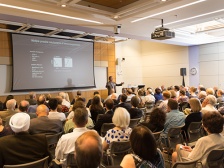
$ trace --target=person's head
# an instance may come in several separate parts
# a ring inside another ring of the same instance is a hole
[[[121,94],[120,101],[122,102],[126,102],[127,98],[127,95],[125,94]]]
[[[143,89],[139,89],[138,92],[139,97],[140,96],[144,96],[144,90]]]
[[[103,153],[102,146],[102,142],[100,136],[94,131],[88,131],[79,136],[75,143],[75,154],[74,154],[77,165],[80,168],[87,168],[89,167],[94,168],[98,168],[101,162],[102,157]],[[84,158],[85,160],[85,161],[83,160]]]
[[[29,102],[25,100],[22,100],[19,105],[19,111],[22,112],[27,112],[29,106]]]
[[[101,102],[101,100],[100,95],[95,95],[92,100],[92,104],[98,104],[98,106]]]
[[[160,94],[162,92],[160,88],[156,88],[155,91],[156,94]]]
[[[6,104],[7,109],[11,110],[15,110],[16,104],[16,100],[15,99],[11,99],[7,101]]]
[[[122,128],[127,128],[129,126],[130,122],[130,115],[128,111],[125,108],[119,107],[117,108],[116,109],[112,118],[112,122],[113,122],[115,126]]]
[[[13,132],[17,133],[21,132],[28,131],[30,124],[30,116],[28,114],[24,113],[17,113],[13,115],[10,119],[9,124]]]
[[[60,92],[59,95],[62,99],[65,99],[66,96],[65,92]]]
[[[190,107],[192,112],[200,112],[202,108],[201,103],[199,100],[199,99],[196,98],[193,98],[189,99],[189,101]]]
[[[169,99],[167,104],[168,108],[170,108],[172,110],[177,110],[178,108],[178,102],[177,101],[173,99]]]
[[[207,103],[214,106],[217,102],[217,101],[216,97],[212,95],[208,95],[207,97],[206,95],[205,101],[209,102]]]
[[[49,110],[47,106],[43,104],[42,104],[38,106],[36,110],[36,113],[38,117],[44,116],[48,116],[49,112]]]
[[[215,93],[213,88],[207,88],[206,91],[207,95],[214,95],[214,93]]]
[[[176,85],[175,84],[174,89],[175,91],[179,91],[180,89],[180,87]]]
[[[143,126],[139,125],[141,126],[136,126],[132,131],[131,135],[130,136],[130,141],[133,152],[144,160],[153,161],[155,158],[157,151],[156,141],[153,134],[152,133],[147,127]]]
[[[221,89],[219,89],[217,92],[217,96],[221,97],[222,95],[223,97],[224,91]]]
[[[52,97],[50,93],[49,93],[45,95],[47,101],[49,101]]]
[[[63,100],[62,100],[61,96],[56,96],[56,98],[58,102],[59,105],[61,105]]]
[[[114,103],[115,102],[111,99],[107,99],[105,103],[105,107],[109,110],[113,109]]]
[[[98,91],[94,91],[94,96],[98,94],[100,93]]]
[[[157,126],[164,126],[166,119],[166,113],[160,108],[154,108],[150,114],[150,123],[151,123]]]
[[[30,100],[31,99],[35,99],[36,97],[36,93],[34,92],[30,92],[29,95]]]
[[[208,112],[204,114],[203,113],[202,120],[203,126],[204,126],[206,131],[210,133],[220,133],[224,130],[223,129],[224,120],[222,116],[219,112],[216,111],[212,111],[214,112]]]
[[[195,93],[197,90],[198,89],[194,87],[190,87],[190,93]]]
[[[131,88],[128,88],[127,91],[128,96],[129,95],[133,93]]]
[[[77,108],[74,112],[73,122],[74,122],[76,126],[80,128],[81,127],[85,127],[86,123],[87,125],[88,119],[88,112],[86,108]]]
[[[207,95],[208,94],[204,91],[200,91],[198,95],[198,98],[201,99],[205,98]]]
[[[168,91],[170,92],[170,98],[176,99],[177,97],[177,93],[173,90]]]
[[[111,94],[111,99],[116,100],[117,100],[117,96],[116,93],[112,93],[114,94]]]
[[[131,105],[136,108],[137,106],[138,108],[138,106],[140,102],[140,101],[138,96],[133,96],[131,99]]]
[[[58,100],[55,98],[51,98],[48,103],[49,106],[51,110],[56,110],[58,105]]]
[[[39,105],[44,104],[46,100],[45,95],[41,95],[38,97],[37,104]]]
[[[79,91],[81,90],[77,91],[77,96],[81,96],[81,91]]]
[[[180,90],[180,96],[185,96],[186,94],[187,93],[183,90]]]
[[[113,77],[111,76],[109,76],[109,81],[112,82],[113,81]]]
[[[170,91],[166,90],[167,91],[163,91],[162,95],[163,95],[164,100],[171,98],[171,94]]]
[[[82,101],[75,101],[75,103],[73,105],[72,110],[74,111],[78,108],[85,108],[85,103]]]
[[[8,95],[6,98],[5,102],[6,102],[11,99],[14,99],[14,96],[12,95]]]

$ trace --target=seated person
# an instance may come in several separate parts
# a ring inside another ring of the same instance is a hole
[[[58,133],[62,131],[62,121],[58,119],[49,119],[48,116],[49,111],[47,106],[42,104],[37,107],[36,115],[37,113],[37,118],[34,118],[30,120],[30,126],[29,130],[30,134],[54,134]]]
[[[94,128],[99,134],[100,135],[101,128],[104,123],[112,123],[112,119],[113,115],[114,114],[112,108],[113,110],[114,101],[111,99],[107,99],[105,103],[106,110],[105,114],[99,116],[98,120],[97,120],[95,125]]]
[[[58,101],[56,98],[51,98],[48,103],[48,104],[50,108],[50,110],[48,116],[49,119],[58,119],[62,121],[65,121],[66,119],[65,114],[57,111]]]
[[[120,103],[118,105],[114,106],[113,111],[117,110],[115,109],[119,107],[125,108],[128,112],[131,108],[131,104],[126,102],[127,98],[127,95],[123,93],[122,95],[121,93],[120,99]]]
[[[3,124],[1,117],[0,118],[0,138],[7,135],[11,135],[13,133],[9,127],[5,127]]]
[[[115,126],[113,129],[108,130],[105,136],[103,143],[103,150],[107,150],[109,148],[109,144],[114,141],[122,141],[129,140],[129,137],[131,133],[132,129],[128,127],[130,123],[130,115],[126,109],[120,107],[115,110],[114,115],[112,119],[112,121]]]
[[[199,160],[203,163],[202,164],[203,167],[207,167],[206,159],[207,159],[209,152],[210,152],[215,149],[224,149],[224,137],[220,134],[223,130],[223,118],[219,112],[215,111],[212,112],[203,114],[203,116],[202,120],[203,126],[208,135],[201,138],[197,141],[195,146],[193,149],[189,146],[178,145],[176,146],[176,150],[177,151],[172,154],[172,158],[173,164],[177,161],[183,162],[186,161],[195,160]]]
[[[164,168],[164,162],[163,157],[161,153],[157,148],[156,143],[154,136],[150,130],[147,127],[143,126],[136,126],[133,130],[130,136],[131,147],[133,151],[133,154],[127,154],[123,159],[120,165],[123,168],[128,168],[145,167],[149,167]]]
[[[101,103],[101,99],[100,95],[95,95],[97,96],[93,96],[95,97],[93,98],[91,106],[89,107],[91,115],[92,120],[93,120],[95,124],[96,122],[96,121],[98,114],[104,114],[105,112],[104,107],[103,109],[103,104]]]
[[[102,157],[102,142],[100,137],[96,132],[92,131],[88,131],[79,136],[75,143],[75,159],[78,167],[83,168],[96,168],[100,167],[100,165]],[[85,158],[85,161],[83,161],[83,158]]]
[[[50,157],[50,154],[48,150],[48,146],[46,138],[46,136],[42,134],[32,135],[29,134],[28,131],[30,124],[30,117],[28,114],[20,112],[12,116],[9,123],[10,126],[15,135],[11,135],[5,136],[0,138],[0,168],[3,168],[3,165],[10,165],[23,164],[31,162],[36,161],[45,157],[48,156]],[[51,161],[51,158],[49,158],[49,161]]]
[[[131,108],[128,112],[129,112],[131,120],[132,119],[141,118],[143,115],[143,113],[141,109],[137,108],[140,102],[138,96],[135,96],[131,98],[131,103],[132,107]]]
[[[164,125],[166,120],[166,114],[162,109],[158,108],[154,108],[150,114],[150,118],[149,122],[145,122],[140,124],[143,125],[147,127],[153,132],[158,132],[163,130],[164,129]]]

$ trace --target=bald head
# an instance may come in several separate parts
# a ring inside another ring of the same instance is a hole
[[[29,106],[29,102],[25,100],[22,100],[19,105],[19,111],[22,112],[27,112]]]
[[[38,106],[36,110],[36,113],[38,117],[44,116],[48,116],[49,110],[47,106],[42,104]]]
[[[44,95],[40,95],[38,98],[38,105],[43,104],[45,103],[46,99]]]
[[[94,131],[87,131],[78,138],[75,143],[75,158],[77,162],[78,167],[80,168],[84,168],[88,167],[95,168],[99,167],[102,156],[102,143],[101,139],[98,134]],[[83,163],[83,159],[84,157],[86,161],[84,162]]]

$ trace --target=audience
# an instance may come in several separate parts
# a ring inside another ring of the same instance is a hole
[[[38,103],[34,105],[30,105],[28,109],[28,113],[36,113],[37,106],[43,104],[47,105],[45,95],[44,96],[43,94],[39,96],[37,102]]]
[[[112,123],[113,111],[114,101],[111,99],[107,99],[105,103],[106,112],[98,117],[98,120],[97,120],[95,125],[94,128],[99,134],[100,136],[101,132],[101,128],[104,123]]]
[[[51,119],[57,119],[61,121],[65,121],[66,119],[65,114],[60,112],[57,112],[58,100],[55,98],[51,98],[48,103],[49,107],[50,107],[50,111],[48,115],[48,118]]]
[[[101,139],[97,133],[93,131],[88,131],[79,136],[75,143],[75,158],[78,168],[96,168],[100,167],[100,165],[102,157],[102,143]],[[83,160],[84,159],[86,160]]]
[[[43,158],[47,156],[51,157],[49,152],[48,150],[48,146],[46,138],[46,136],[42,134],[32,135],[29,134],[28,131],[30,124],[30,118],[28,114],[24,113],[17,113],[11,117],[9,124],[15,135],[10,135],[0,138],[0,168],[3,168],[3,165],[11,165],[22,164],[32,162]],[[51,158],[49,158],[49,161],[51,161]]]
[[[16,100],[15,99],[11,99],[7,101],[6,104],[7,110],[5,111],[0,112],[0,116],[4,122],[5,120],[6,122],[6,118],[15,114],[19,111],[15,110],[16,108]]]
[[[201,109],[202,114],[204,114],[208,112],[214,111],[218,111],[217,110],[214,106],[215,106],[217,101],[215,96],[213,95],[210,95],[206,96],[206,97],[202,104],[202,111]]]
[[[196,94],[197,88],[194,87],[190,87],[190,94],[189,98],[198,98],[198,96]]]
[[[92,103],[92,99],[89,99],[86,105],[87,108],[89,108]],[[94,91],[94,93],[93,97],[96,95],[100,95],[98,91]],[[103,104],[104,101],[101,97],[101,101]]]
[[[222,89],[219,89],[217,92],[217,103],[221,103],[224,102],[224,93]]]
[[[58,102],[57,111],[59,112],[63,112],[64,113],[69,112],[69,108],[65,105],[62,104],[62,102],[63,100],[61,96],[56,96],[56,98]]]
[[[25,100],[29,102],[29,105],[36,105],[37,103],[36,97],[36,93],[34,92],[30,92],[29,95],[29,99],[27,99]]]
[[[84,102],[87,100],[83,97],[82,96],[82,94],[80,90],[79,91],[78,89],[77,94],[73,100],[71,101],[71,105],[73,105],[78,98],[82,98]]]
[[[47,106],[42,104],[37,107],[36,115],[37,113],[37,118],[34,118],[30,120],[30,126],[29,130],[30,134],[54,134],[58,133],[62,131],[62,122],[60,120],[50,119],[48,117],[49,110]]]
[[[207,95],[214,95],[215,93],[213,88],[207,88],[206,91]]]
[[[199,100],[200,99],[195,98],[191,98],[189,101],[190,106],[191,110],[191,113],[186,117],[185,122],[185,126],[181,129],[186,133],[183,135],[187,135],[187,130],[191,122],[200,122],[202,120],[202,116],[201,109],[202,109],[201,104]],[[187,139],[189,138],[187,137],[186,137]]]
[[[59,95],[62,99],[62,105],[64,105],[68,108],[70,108],[70,102],[65,99],[66,97],[66,93],[64,92],[60,92]]]
[[[136,126],[133,130],[130,136],[130,140],[132,151],[133,149],[133,154],[127,154],[123,159],[120,165],[123,168],[127,168],[146,167],[150,167],[163,168],[165,167],[163,157],[160,151],[158,149],[157,151],[156,141],[153,134],[152,133],[147,127],[143,126]]]
[[[5,100],[3,104],[3,108],[4,110],[8,108],[7,107],[6,104],[8,100],[14,99],[14,96],[12,95],[8,95]],[[17,107],[17,106],[18,105],[14,106]]]
[[[162,92],[160,88],[156,88],[155,91],[154,95],[155,99],[155,103],[158,103],[156,102],[163,99],[163,97]]]
[[[69,153],[74,152],[75,146],[75,142],[77,138],[85,132],[89,130],[85,127],[88,121],[88,110],[87,112],[86,108],[77,108],[75,111],[73,120],[76,126],[77,126],[73,131],[73,132],[62,135],[63,136],[59,139],[55,152],[55,156],[58,161],[59,159],[61,163],[62,162],[63,165],[66,165],[66,158]]]
[[[143,125],[147,127],[153,132],[158,132],[163,130],[164,129],[164,125],[166,120],[166,113],[162,110],[159,108],[154,108],[150,114],[150,118],[149,122],[144,122],[140,124]]]
[[[168,101],[167,107],[168,113],[166,115],[166,121],[164,126],[164,130],[162,134],[161,135],[166,138],[169,130],[170,128],[184,125],[185,120],[185,116],[184,113],[180,112],[178,109],[178,104],[176,100],[170,99]]]
[[[121,93],[120,99],[120,103],[118,105],[114,106],[113,111],[117,110],[115,109],[119,107],[125,108],[128,112],[131,108],[131,104],[126,102],[127,98],[127,95],[123,93],[122,95]]]
[[[179,92],[178,103],[188,102],[188,98],[189,99],[186,95],[186,92],[184,90],[180,90]]]
[[[113,129],[108,130],[105,136],[103,143],[103,149],[106,150],[109,148],[109,144],[114,141],[122,141],[129,140],[130,132],[131,134],[132,129],[128,127],[130,123],[130,115],[126,109],[121,107],[120,107],[116,109],[113,116],[112,121],[115,126]]]
[[[167,107],[168,99],[172,98],[171,97],[171,95],[170,91],[163,91],[162,96],[163,94],[163,100],[159,105],[158,107],[162,109],[163,111],[167,112]]]
[[[204,91],[200,91],[198,95],[198,99],[200,100],[201,104],[202,104],[207,95],[208,94]]]
[[[100,95],[95,95],[97,96],[93,96],[95,97],[93,98],[91,106],[89,107],[91,115],[91,117],[95,124],[96,122],[96,121],[98,114],[104,114],[105,112],[105,111],[101,102]]]
[[[10,128],[9,127],[5,127],[3,124],[1,117],[0,118],[0,138],[4,136],[12,134],[12,132]]]
[[[143,114],[142,110],[138,108],[139,102],[140,104],[139,97],[137,96],[135,96],[131,98],[131,103],[132,107],[131,108],[128,112],[129,112],[130,116],[131,119],[140,118],[144,115]]]
[[[146,95],[144,101],[145,99],[144,103],[146,102],[153,103],[151,102],[155,103],[155,97],[154,96],[151,88],[148,88],[146,91]]]
[[[224,149],[224,137],[220,134],[223,130],[223,123],[224,121],[222,116],[216,111],[211,111],[213,112],[203,114],[202,122],[205,130],[208,134],[208,135],[201,138],[197,141],[195,146],[193,149],[189,146],[177,145],[176,150],[177,151],[172,154],[172,160],[174,164],[177,161],[183,162],[193,160],[199,160],[202,162],[202,166],[204,167],[208,167],[206,160],[208,156],[209,152],[210,152],[215,149]]]

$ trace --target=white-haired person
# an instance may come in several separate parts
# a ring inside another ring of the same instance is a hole
[[[10,118],[9,124],[12,130],[15,134],[16,135],[11,135],[5,136],[0,138],[0,168],[1,168],[5,165],[10,165],[23,164],[31,162],[36,161],[50,155],[46,138],[47,137],[43,134],[39,134],[33,135],[29,134],[28,130],[30,126],[30,117],[28,114],[20,112],[21,113],[17,113]],[[50,162],[51,158],[49,158]]]
[[[218,111],[217,110],[215,107],[215,106],[217,102],[217,100],[215,96],[213,95],[210,95],[206,96],[206,97],[202,104],[202,111],[201,109],[202,114],[204,114],[208,112],[214,111]]]
[[[105,135],[103,143],[103,150],[107,150],[109,148],[109,144],[114,141],[124,141],[129,140],[129,137],[131,133],[132,129],[130,127],[129,129],[130,119],[130,115],[128,111],[125,108],[119,107],[115,110],[112,120],[112,121],[115,126],[115,127],[107,131],[106,135]]]

